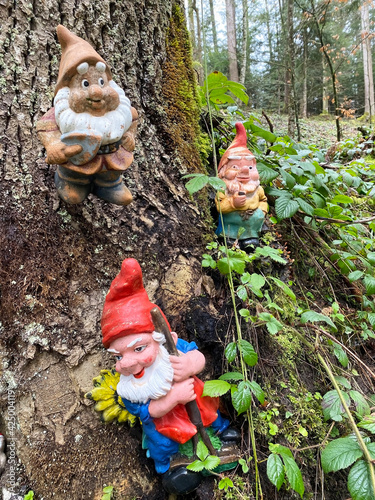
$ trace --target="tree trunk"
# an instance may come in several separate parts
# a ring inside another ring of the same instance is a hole
[[[227,33],[228,56],[229,62],[229,79],[233,81],[237,82],[239,81],[238,66],[237,58],[236,35],[235,9],[234,0],[226,0],[226,11]]]
[[[300,113],[302,118],[307,118],[307,82],[308,60],[308,41],[307,30],[308,29],[304,28],[303,33],[303,68],[302,73],[303,71],[302,93],[301,104],[301,108]]]
[[[199,107],[182,2],[174,0],[160,2],[107,0],[97,3],[88,1],[48,0],[41,2],[0,2],[0,41],[2,102],[0,120],[0,181],[1,335],[0,430],[8,440],[8,447],[15,440],[16,461],[9,460],[0,485],[10,488],[10,475],[15,466],[17,483],[34,490],[39,498],[62,500],[99,499],[104,485],[113,484],[120,498],[160,498],[160,481],[141,449],[140,430],[112,424],[104,426],[83,395],[92,388],[92,378],[105,368],[112,368],[113,362],[101,346],[100,319],[105,296],[125,257],[134,257],[140,262],[150,297],[162,307],[175,331],[186,338],[184,327],[186,303],[192,296],[201,271],[200,258],[211,231],[201,220],[202,208],[205,221],[209,215],[202,199],[199,210],[184,189],[183,174],[200,171],[201,165],[197,148]],[[81,205],[69,206],[59,199],[53,181],[53,168],[47,165],[35,131],[35,123],[51,106],[61,52],[55,36],[55,27],[59,22],[89,42],[113,69],[113,78],[124,89],[140,116],[134,163],[126,172],[125,181],[135,199],[127,208],[111,205],[91,195]],[[12,390],[15,394],[15,420],[10,409]]]
[[[369,12],[369,5],[367,0],[366,0],[360,8],[361,14],[361,25],[362,31],[361,35],[363,40],[362,45],[363,58],[364,76],[365,110],[364,108],[365,113],[369,115],[370,123],[375,110],[374,104],[374,87],[372,63],[371,42],[369,35],[370,31]]]
[[[248,4],[247,0],[243,0],[242,5],[243,11],[242,24],[243,28],[242,47],[242,62],[240,72],[239,82],[243,85],[245,84],[246,75],[248,70],[248,33],[249,29],[248,16]]]
[[[296,101],[294,79],[294,63],[295,59],[294,50],[294,25],[293,21],[294,9],[294,0],[288,0],[287,7],[287,37],[288,47],[287,51],[288,55],[287,60],[286,85],[288,89],[288,105],[287,109],[288,115],[288,134],[290,137],[294,137],[296,122]]]
[[[193,57],[194,61],[198,62],[198,66],[197,71],[199,83],[201,85],[203,85],[204,78],[203,61],[202,31],[201,26],[200,16],[199,9],[197,6],[196,0],[193,0],[192,4],[196,19],[196,42],[194,46],[193,53]]]
[[[327,67],[326,60],[324,54],[322,54],[322,113],[324,114],[328,114],[329,112],[329,98],[327,86],[326,65]]]
[[[214,51],[218,53],[218,45],[217,34],[215,17],[214,4],[213,0],[209,0],[210,12],[210,19],[212,30],[213,43]]]

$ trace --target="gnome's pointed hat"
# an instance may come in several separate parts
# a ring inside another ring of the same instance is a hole
[[[88,42],[75,35],[62,25],[58,25],[56,29],[59,42],[61,46],[62,52],[57,83],[55,90],[55,95],[63,87],[69,85],[71,78],[75,75],[77,66],[85,61],[90,65],[94,65],[98,62],[102,62],[107,66],[105,71],[110,81],[112,78],[110,69],[103,59]]]
[[[131,334],[144,333],[153,333],[155,330],[150,312],[156,305],[151,302],[143,285],[142,272],[139,264],[134,258],[130,258],[123,261],[120,273],[113,281],[105,300],[101,323],[104,347],[108,348],[112,342],[118,338],[124,337]],[[164,318],[169,326],[168,322],[162,312]]]
[[[220,178],[225,172],[225,167],[229,160],[229,157],[234,156],[247,156],[255,158],[253,154],[247,147],[247,135],[246,130],[243,124],[239,122],[235,123],[236,131],[236,136],[233,141],[228,148],[224,153],[219,163],[218,168],[218,173]]]

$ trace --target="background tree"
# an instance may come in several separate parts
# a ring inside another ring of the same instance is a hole
[[[184,316],[187,303],[192,296],[201,272],[200,261],[209,229],[202,222],[201,214],[188,196],[181,175],[200,170],[198,117],[199,113],[189,40],[181,2],[174,0],[161,2],[129,1],[76,2],[50,0],[33,4],[3,2],[0,6],[0,81],[2,96],[0,124],[0,182],[1,336],[0,430],[8,437],[7,389],[16,390],[17,428],[15,432],[19,482],[47,499],[99,499],[104,484],[113,484],[121,497],[161,498],[160,483],[141,450],[139,430],[103,425],[82,395],[92,388],[92,377],[114,364],[101,347],[100,318],[104,298],[125,257],[136,257],[141,264],[150,296],[163,308],[175,330],[187,338]],[[133,193],[134,202],[126,208],[107,204],[92,196],[79,206],[68,206],[58,198],[53,179],[53,169],[45,163],[41,146],[36,137],[35,122],[51,106],[61,53],[54,31],[59,22],[89,42],[112,67],[114,80],[123,87],[140,116],[140,121],[134,162],[126,174],[126,183]],[[7,486],[6,470],[0,484]]]

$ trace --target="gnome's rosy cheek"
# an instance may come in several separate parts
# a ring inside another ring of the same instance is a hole
[[[230,168],[225,173],[224,178],[228,180],[232,180],[235,179],[238,173],[238,169]]]
[[[116,92],[117,91],[108,85],[106,85],[103,90],[103,96],[105,103],[106,111],[112,111],[116,109],[119,105],[120,103],[119,94]]]
[[[70,92],[69,99],[69,105],[72,110],[77,113],[81,113],[85,111],[86,109],[86,95],[85,91],[78,88],[73,87]]]

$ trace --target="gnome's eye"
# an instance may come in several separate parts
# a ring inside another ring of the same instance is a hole
[[[82,80],[81,84],[83,88],[85,88],[89,87],[90,84],[88,80],[84,79],[85,80]]]
[[[120,355],[116,355],[115,358],[116,361],[120,361],[122,358],[122,356]]]
[[[234,165],[230,168],[232,168],[236,170],[240,169],[239,168],[239,166],[238,165]]]
[[[134,349],[134,352],[138,352],[136,353],[142,352],[146,349],[147,345],[141,345],[143,346],[139,346]]]
[[[98,82],[99,86],[103,87],[105,82],[104,83],[104,79],[103,78],[99,78]]]

